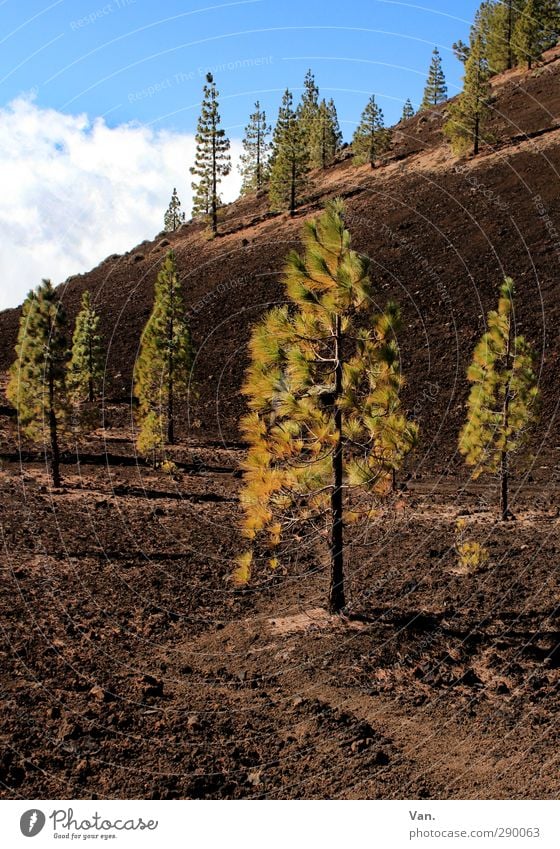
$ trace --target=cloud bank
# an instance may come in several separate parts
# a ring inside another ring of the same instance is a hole
[[[0,110],[0,305],[0,309],[19,305],[30,289],[47,276],[57,284],[70,275],[88,270],[110,254],[124,252],[146,238],[151,238],[163,228],[163,218],[173,187],[177,187],[183,206],[189,218],[191,203],[190,176],[188,169],[194,158],[194,136],[129,124],[109,128],[103,118],[89,119],[87,115],[70,115],[37,106],[31,97],[19,97]],[[232,201],[239,193],[240,179],[234,166],[222,186],[224,201]],[[232,141],[232,159],[235,164],[240,151],[240,141]]]

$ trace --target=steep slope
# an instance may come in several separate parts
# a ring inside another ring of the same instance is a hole
[[[89,288],[102,315],[102,327],[107,346],[107,396],[122,400],[129,398],[131,373],[143,324],[149,314],[155,276],[168,245],[174,247],[182,274],[197,350],[197,394],[185,416],[204,438],[235,440],[242,403],[238,391],[246,364],[246,344],[252,323],[272,303],[282,299],[281,271],[285,253],[297,244],[302,220],[316,213],[328,197],[340,195],[347,199],[348,220],[356,248],[372,257],[379,304],[394,296],[403,306],[406,329],[400,340],[408,386],[406,402],[422,425],[423,462],[436,470],[451,460],[466,392],[464,373],[476,337],[483,328],[484,314],[494,303],[499,282],[507,272],[515,277],[519,287],[518,324],[536,346],[544,401],[543,424],[536,440],[548,457],[556,445],[549,437],[556,414],[559,356],[558,260],[560,256],[558,177],[560,165],[560,60],[552,50],[543,65],[527,75],[515,70],[496,79],[491,134],[497,142],[474,161],[458,162],[440,136],[446,106],[421,114],[396,128],[392,152],[379,168],[354,167],[347,151],[337,165],[314,177],[307,202],[293,219],[267,212],[266,198],[243,198],[223,210],[222,235],[211,241],[201,224],[189,223],[176,233],[145,242],[123,256],[111,256],[91,272],[70,278],[62,286],[63,300],[73,316],[83,291]],[[0,369],[5,370],[11,361],[19,310],[0,313]]]

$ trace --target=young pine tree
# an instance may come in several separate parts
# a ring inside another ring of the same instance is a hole
[[[58,488],[61,483],[60,467],[59,434],[68,413],[68,403],[66,377],[68,354],[65,312],[50,281],[44,279],[35,291],[30,292],[22,308],[16,350],[17,358],[10,370],[7,397],[16,409],[20,428],[34,443],[46,446],[53,485]]]
[[[427,109],[445,101],[447,98],[447,87],[443,70],[441,56],[436,46],[433,51],[427,79],[421,104],[421,109]]]
[[[382,110],[376,104],[374,95],[372,95],[362,114],[360,123],[354,133],[352,144],[355,164],[362,164],[369,163],[373,168],[378,157],[388,149],[390,142],[390,131],[384,127],[384,119]]]
[[[408,120],[414,116],[415,114],[414,108],[409,97],[405,102],[402,113],[401,118],[401,122]]]
[[[269,196],[272,207],[278,209],[288,208],[293,216],[302,191],[306,184],[306,176],[309,169],[309,162],[307,149],[301,123],[293,108],[293,98],[290,91],[286,90],[283,97],[273,137],[273,147],[269,183]]]
[[[194,217],[209,215],[212,231],[216,235],[218,227],[218,209],[221,203],[218,190],[221,178],[229,174],[231,165],[229,152],[230,143],[220,125],[218,94],[212,74],[208,72],[203,92],[203,98],[197,127],[195,164],[190,169],[191,174],[199,179],[191,184],[194,191],[193,206]]]
[[[164,216],[164,230],[167,232],[173,232],[185,222],[186,215],[181,209],[181,203],[176,188],[174,188],[169,206]]]
[[[175,406],[177,401],[186,397],[193,360],[189,329],[184,307],[174,254],[171,250],[167,255],[157,278],[152,312],[144,330],[134,371],[134,390],[139,406],[139,431],[138,447],[141,452],[148,454],[163,446],[164,434],[171,445],[174,441]]]
[[[463,91],[459,97],[449,108],[450,116],[444,127],[444,133],[450,141],[454,151],[460,155],[466,152],[472,144],[474,156],[479,153],[480,143],[489,113],[489,104],[491,93],[489,82],[490,73],[481,36],[477,37],[472,44],[465,67],[464,84]]]
[[[238,559],[237,581],[249,579],[253,559],[262,553],[269,557],[271,567],[277,565],[277,554],[308,529],[328,526],[330,558],[329,609],[338,613],[345,605],[344,574],[344,529],[347,522],[371,515],[373,502],[390,492],[392,470],[399,467],[416,440],[416,427],[400,411],[399,393],[403,382],[394,333],[398,325],[398,307],[390,303],[382,314],[373,315],[368,259],[350,249],[350,234],[345,228],[343,202],[333,200],[321,216],[303,225],[304,256],[292,252],[287,261],[284,277],[290,306],[273,308],[254,329],[250,345],[251,361],[244,388],[250,412],[242,419],[242,431],[249,444],[241,501],[245,516],[243,528],[253,547]]]
[[[241,195],[244,195],[253,191],[259,191],[263,189],[268,176],[268,170],[271,145],[269,138],[272,128],[267,124],[265,111],[261,110],[259,100],[255,104],[255,110],[249,117],[249,122],[245,129],[245,136],[243,140],[244,153],[240,157],[239,171],[242,177]]]
[[[535,421],[538,389],[533,368],[533,356],[530,344],[523,337],[515,335],[514,309],[514,282],[507,277],[501,287],[497,311],[491,311],[488,316],[488,328],[475,349],[472,363],[467,374],[472,387],[469,395],[467,419],[459,438],[459,448],[469,466],[474,467],[473,480],[483,473],[499,473],[501,482],[501,518],[505,520],[512,517],[509,507],[508,491],[511,457],[525,446],[530,425]]]
[[[92,402],[98,397],[103,377],[103,354],[99,329],[100,317],[92,305],[89,291],[85,291],[82,296],[80,311],[77,316],[72,342],[71,358],[69,369],[69,383],[72,393],[76,401],[86,401]]]

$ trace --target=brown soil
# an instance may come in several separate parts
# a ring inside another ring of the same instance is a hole
[[[352,533],[347,555],[350,598],[349,619],[326,614],[325,542],[321,532],[298,546],[286,571],[259,574],[246,591],[235,590],[229,578],[239,545],[236,468],[242,452],[190,445],[176,450],[176,480],[127,461],[133,454],[122,433],[120,447],[92,439],[80,468],[65,465],[63,490],[50,493],[42,465],[6,463],[0,477],[3,542],[1,595],[3,694],[0,710],[3,746],[0,774],[4,797],[247,798],[556,798],[558,794],[558,717],[560,584],[554,565],[559,551],[558,491],[550,491],[535,511],[535,487],[527,484],[515,500],[516,522],[498,524],[486,503],[495,493],[454,478],[412,480],[379,521]],[[456,518],[464,516],[469,537],[485,544],[491,560],[478,570],[459,569],[454,548]]]
[[[559,251],[560,63],[550,53],[547,64],[528,75],[510,74],[495,81],[494,141],[475,162],[458,163],[441,142],[441,111],[401,125],[390,160],[376,169],[355,168],[347,157],[316,179],[297,218],[267,213],[265,199],[247,198],[225,209],[220,238],[209,241],[200,225],[190,224],[169,237],[182,269],[198,354],[196,395],[183,416],[182,445],[170,452],[179,467],[173,479],[138,462],[128,428],[130,376],[141,328],[149,312],[154,278],[166,248],[161,236],[66,282],[61,290],[71,315],[88,287],[102,315],[109,360],[102,426],[80,449],[66,445],[63,490],[51,493],[39,452],[26,445],[22,472],[14,420],[6,406],[0,409],[0,525],[2,532],[0,603],[2,669],[0,786],[6,798],[361,798],[558,798],[559,585],[557,565],[560,543],[558,508]],[[400,340],[408,385],[405,403],[421,424],[422,442],[401,478],[407,485],[375,523],[351,531],[347,556],[350,603],[348,619],[326,614],[325,540],[321,530],[297,542],[286,570],[259,574],[245,591],[236,590],[229,579],[239,546],[239,392],[250,325],[269,303],[283,299],[280,275],[284,253],[297,243],[301,221],[337,193],[346,197],[355,246],[371,255],[381,304],[394,295],[403,305],[406,329]],[[466,393],[464,370],[504,272],[514,275],[519,286],[518,325],[537,348],[543,412],[530,462],[517,470],[512,489],[515,523],[495,522],[493,485],[466,482],[454,448]],[[467,535],[487,546],[489,562],[475,571],[459,567],[455,547],[457,517],[465,517]],[[11,361],[19,311],[0,313],[0,370]]]

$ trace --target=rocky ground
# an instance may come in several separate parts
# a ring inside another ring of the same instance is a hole
[[[491,488],[447,477],[417,475],[374,522],[353,532],[347,558],[350,604],[348,618],[329,617],[324,608],[327,586],[322,535],[295,550],[288,568],[258,575],[248,589],[236,590],[229,578],[240,541],[237,529],[240,448],[192,443],[173,452],[178,468],[174,479],[138,463],[124,429],[101,432],[80,452],[81,466],[65,464],[62,490],[50,492],[42,462],[27,462],[23,470],[8,451],[0,473],[2,544],[0,594],[2,672],[0,780],[3,798],[558,798],[558,748],[560,607],[558,491],[519,479],[514,486],[516,522],[496,523]],[[455,549],[458,517],[465,519],[464,535],[485,545],[490,560],[475,570],[460,567]]]

